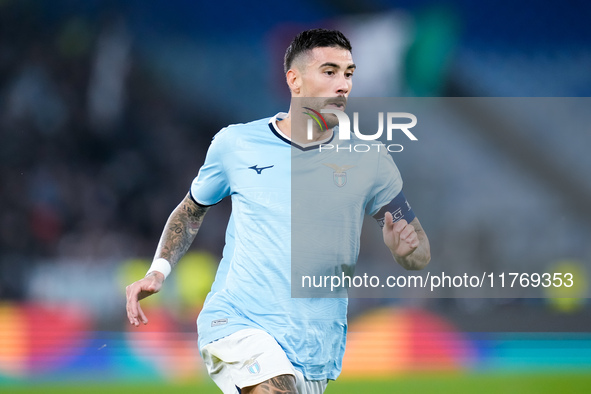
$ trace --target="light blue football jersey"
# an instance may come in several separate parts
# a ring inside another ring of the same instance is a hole
[[[402,182],[398,169],[384,147],[381,151],[360,153],[345,148],[361,140],[338,141],[332,136],[322,143],[326,146],[344,146],[341,150],[329,149],[321,151],[317,145],[302,147],[290,141],[276,126],[276,121],[286,115],[281,113],[275,116],[245,124],[231,125],[216,134],[208,151],[205,162],[191,186],[191,196],[198,204],[211,206],[228,196],[232,198],[232,212],[226,232],[226,243],[214,283],[197,320],[200,347],[245,328],[260,328],[271,334],[283,348],[291,362],[309,380],[336,379],[341,370],[347,330],[347,301],[345,297],[316,296],[294,286],[304,275],[321,275],[348,272],[354,266],[358,256],[362,223],[364,214],[373,215],[402,191]]]

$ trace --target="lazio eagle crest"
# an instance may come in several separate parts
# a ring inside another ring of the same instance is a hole
[[[260,365],[256,359],[263,354],[261,353],[255,355],[251,358],[245,361],[242,367],[242,368],[246,367],[250,374],[257,374],[259,373],[261,369]]]
[[[340,166],[336,164],[328,163],[323,163],[324,165],[333,169],[334,171],[333,176],[333,180],[336,186],[341,187],[345,186],[347,182],[347,175],[346,171],[351,168],[356,167],[354,166],[348,165]]]

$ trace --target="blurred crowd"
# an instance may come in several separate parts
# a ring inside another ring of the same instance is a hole
[[[174,8],[163,2],[87,1],[77,9],[68,2],[0,0],[0,298],[27,298],[27,284],[50,276],[36,268],[87,264],[96,267],[109,260],[105,283],[113,276],[112,271],[123,260],[136,257],[150,260],[167,217],[187,192],[215,132],[227,124],[269,116],[285,109],[287,91],[280,73],[282,52],[296,30],[317,26],[315,18],[325,18],[322,26],[341,24],[349,36],[356,40],[357,92],[395,97],[408,90],[419,96],[581,96],[589,92],[591,55],[581,43],[587,36],[575,13],[558,22],[583,29],[574,39],[569,29],[544,30],[544,40],[555,42],[551,49],[530,44],[539,37],[526,29],[523,42],[507,39],[498,46],[495,20],[505,14],[483,15],[488,8],[461,2],[471,17],[437,9],[425,14],[384,13],[328,20],[328,6],[315,15],[299,10],[300,23],[270,20],[267,27],[242,16],[240,8],[233,9],[223,27],[188,1]],[[505,130],[505,137],[485,116],[476,123],[467,121],[474,112],[459,104],[420,118],[424,128],[419,142],[394,159],[405,177],[406,192],[432,240],[433,270],[448,270],[453,265],[465,271],[538,270],[569,257],[588,265],[589,211],[580,191],[589,190],[588,163],[582,151],[588,144],[585,111],[576,112],[582,125],[569,120],[568,131],[560,121],[572,108],[571,102],[548,102],[559,126],[551,127],[535,104],[526,115],[525,126]],[[219,256],[230,206],[229,200],[210,210],[194,246]],[[376,248],[362,246],[361,263],[377,265],[388,275],[393,267],[383,263],[381,240],[368,225],[363,238]],[[551,212],[561,219],[551,226],[543,212]],[[505,213],[508,227],[498,226],[498,213]],[[257,16],[266,3],[247,10]],[[523,101],[516,110],[526,109],[536,102]],[[547,20],[554,12],[546,5],[544,15]],[[569,175],[574,180],[563,187]]]
[[[210,125],[206,117],[182,110],[175,106],[148,69],[137,60],[133,39],[123,18],[115,13],[108,13],[91,21],[78,16],[48,20],[32,2],[9,2],[0,7],[0,259],[2,277],[0,295],[9,297],[16,277],[30,261],[42,258],[81,258],[90,260],[116,256],[151,255],[168,214],[187,192],[192,179],[196,174],[216,125]],[[206,236],[203,244],[212,244]],[[204,128],[210,132],[195,132]]]

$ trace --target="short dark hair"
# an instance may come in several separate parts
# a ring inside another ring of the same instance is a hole
[[[290,69],[295,58],[299,55],[305,52],[313,49],[317,47],[340,47],[347,50],[352,51],[351,45],[349,41],[340,31],[334,30],[330,30],[318,28],[304,31],[298,34],[293,40],[286,51],[284,59],[284,72],[286,73]]]

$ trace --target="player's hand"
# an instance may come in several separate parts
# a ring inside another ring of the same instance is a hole
[[[163,274],[156,271],[154,271],[145,277],[133,283],[126,287],[126,296],[127,300],[126,307],[128,319],[132,325],[139,327],[140,321],[144,324],[148,324],[148,319],[142,310],[139,301],[147,297],[160,291],[165,278]]]
[[[391,251],[395,258],[401,257],[402,258],[406,257],[412,253],[419,245],[419,239],[417,234],[413,225],[408,224],[406,220],[402,219],[397,222],[393,222],[393,215],[389,212],[385,212],[385,220],[383,228],[383,237],[385,243]]]

